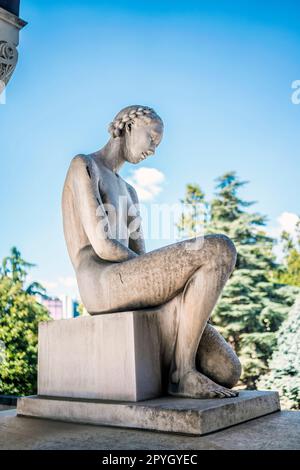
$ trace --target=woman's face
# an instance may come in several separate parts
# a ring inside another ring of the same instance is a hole
[[[154,154],[156,148],[162,140],[163,132],[163,125],[161,122],[152,120],[149,124],[142,121],[136,121],[135,123],[127,125],[125,131],[126,159],[127,161],[135,164]]]

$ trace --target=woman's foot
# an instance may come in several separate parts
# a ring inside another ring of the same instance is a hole
[[[195,370],[190,370],[181,377],[177,383],[173,383],[171,379],[168,386],[168,393],[173,396],[195,398],[232,398],[238,395],[238,391],[231,390],[222,386],[217,384],[199,372]]]

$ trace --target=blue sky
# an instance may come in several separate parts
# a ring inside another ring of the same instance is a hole
[[[157,180],[152,202],[175,203],[183,196],[186,182],[198,182],[210,198],[213,194],[214,178],[229,170],[236,170],[240,177],[250,182],[241,195],[250,200],[257,200],[256,209],[268,215],[270,228],[278,226],[277,218],[284,213],[300,213],[299,192],[300,148],[299,144],[300,106],[292,103],[292,82],[300,78],[300,4],[296,1],[189,1],[134,1],[22,0],[21,17],[29,22],[21,34],[18,66],[7,89],[6,104],[0,106],[1,169],[0,174],[0,194],[2,218],[0,256],[5,256],[12,245],[18,246],[24,257],[38,265],[32,272],[32,276],[43,281],[56,293],[74,291],[74,275],[66,250],[62,231],[60,200],[64,178],[71,158],[78,153],[87,153],[99,149],[108,140],[107,125],[121,108],[130,104],[145,104],[153,107],[165,121],[165,135],[156,155],[137,167],[125,166],[121,173],[125,178],[137,181],[134,171],[140,168],[154,169],[164,175]],[[148,251],[166,243],[162,241],[147,241]]]

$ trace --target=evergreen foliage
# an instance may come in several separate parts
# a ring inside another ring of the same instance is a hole
[[[4,258],[0,272],[0,394],[25,395],[36,393],[37,371],[37,335],[39,322],[49,320],[48,311],[35,299],[34,294],[46,292],[39,283],[33,283],[25,287],[27,272],[33,265],[23,260],[17,248],[12,248],[10,256]]]
[[[258,386],[263,389],[269,389],[278,390],[281,398],[281,402],[283,406],[289,409],[300,409],[300,297],[298,297],[286,320],[284,321],[279,330],[278,335],[277,347],[269,363],[269,372],[258,381]]]
[[[184,202],[189,205],[189,213],[197,213],[192,205],[198,203],[190,196],[196,193],[201,195],[201,202],[206,208],[206,226],[205,233],[222,233],[227,235],[235,244],[238,253],[236,267],[224,289],[223,294],[212,315],[212,321],[220,332],[236,351],[243,365],[242,381],[249,388],[255,388],[256,381],[268,368],[268,360],[271,356],[276,343],[276,333],[285,318],[295,298],[295,292],[292,288],[273,281],[270,274],[278,268],[272,251],[275,241],[264,232],[266,217],[249,209],[255,202],[242,200],[238,193],[247,182],[240,180],[234,172],[228,172],[217,179],[215,198],[208,203],[202,190],[197,186],[189,185],[186,190],[186,195]],[[183,214],[180,219],[178,225],[179,232],[192,236],[196,234],[194,230],[195,222],[191,223],[191,219]]]
[[[288,232],[284,231],[281,235],[281,239],[283,243],[284,251],[284,255],[285,253],[283,264],[280,270],[274,272],[274,278],[281,282],[281,283],[295,286],[300,287],[300,218],[299,218],[296,229],[296,239],[294,240],[292,236]]]

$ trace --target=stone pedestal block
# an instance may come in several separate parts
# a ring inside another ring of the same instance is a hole
[[[133,403],[86,400],[75,400],[59,398],[25,397],[18,400],[17,412],[19,416],[29,416],[71,422],[132,428],[196,435],[202,435],[272,413],[280,409],[278,393],[270,391],[241,391],[238,397],[223,399],[193,399],[169,397],[165,397]]]
[[[155,318],[155,313],[139,311],[137,312],[125,312],[41,323],[39,327],[38,380],[38,394],[43,396],[130,401],[137,401],[161,396],[161,375],[159,335]]]

